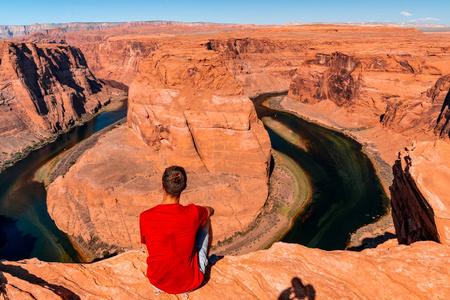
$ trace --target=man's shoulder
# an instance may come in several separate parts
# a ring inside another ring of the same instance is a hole
[[[200,212],[198,211],[205,209],[204,207],[199,205],[194,204],[190,204],[184,207],[188,208],[186,209],[192,210],[196,212]]]
[[[158,204],[157,206],[150,208],[140,213],[140,216],[141,218],[152,214],[153,213],[157,211]]]

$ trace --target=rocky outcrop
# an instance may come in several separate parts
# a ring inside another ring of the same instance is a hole
[[[406,149],[399,154],[399,158],[393,167],[394,177],[393,185],[390,187],[391,193],[392,214],[399,244],[408,244],[423,240],[431,240],[450,245],[450,199],[448,195],[448,180],[450,173],[450,164],[448,160],[450,153],[450,146],[447,142],[437,141],[435,142],[423,142]]]
[[[297,74],[293,77],[291,82],[288,96],[301,102],[313,104],[323,100],[329,100],[335,103],[339,106],[349,106],[353,104],[358,97],[359,91],[362,84],[361,71],[361,64],[356,58],[337,52],[330,55],[325,55],[321,54],[317,55],[318,60],[312,60],[312,62],[327,67],[323,73],[318,72],[312,73],[303,73]],[[311,64],[311,61],[306,62]]]
[[[0,42],[0,112],[2,116],[0,123],[0,160],[4,161],[11,158],[13,154],[42,141],[58,131],[66,129],[73,125],[84,114],[94,113],[102,106],[110,101],[112,95],[107,87],[93,76],[88,67],[85,58],[79,49],[64,45],[42,45],[27,43],[20,43]]]
[[[86,56],[91,70],[98,78],[115,80],[129,85],[139,72],[142,62],[149,54],[157,49],[159,45],[159,41],[149,40],[131,40],[115,39],[111,38],[104,41],[89,42],[80,44],[80,48]]]
[[[270,142],[262,124],[257,118],[253,103],[246,97],[242,95],[242,88],[217,54],[213,54],[201,49],[192,49],[179,52],[161,51],[149,58],[143,70],[130,87],[130,99],[128,117],[128,124],[147,145],[159,147],[161,152],[167,153],[167,159],[175,164],[180,163],[184,160],[198,156],[197,164],[199,169],[205,168],[209,171],[247,176],[267,177],[270,154]]]
[[[434,128],[434,132],[442,138],[450,138],[450,122],[449,124],[450,116],[450,74],[440,78],[432,88],[427,91],[427,96],[432,99],[432,102],[442,106]]]
[[[450,292],[449,264],[450,248],[433,242],[419,242],[409,246],[395,246],[388,249],[385,246],[361,252],[335,251],[328,252],[292,244],[276,243],[270,249],[236,257],[226,256],[208,271],[205,285],[189,294],[189,298],[196,299],[391,299],[446,299]],[[0,266],[2,273],[0,299],[161,299],[179,299],[182,295],[156,295],[145,276],[146,266],[145,259],[146,255],[142,252],[132,251],[93,264],[74,264],[44,263],[35,259],[16,262],[1,261]]]
[[[431,88],[421,94],[421,97],[417,99],[400,101],[396,100],[389,100],[387,103],[387,108],[382,120],[382,124],[399,132],[410,131],[408,132],[421,131],[434,133],[441,138],[448,138],[450,130],[448,123],[450,117],[449,102],[450,74],[439,78]]]
[[[295,69],[300,67],[305,47],[304,43],[285,39],[269,38],[256,36],[249,37],[234,38],[213,38],[203,45],[207,48],[206,49],[222,54],[229,70],[234,74],[236,78],[243,87],[245,93],[251,97],[256,96],[261,93],[286,91],[289,87],[291,78]]]
[[[50,186],[48,192],[48,210],[58,227],[71,236],[86,249],[94,250],[90,258],[97,257],[105,250],[112,252],[139,247],[138,217],[141,212],[159,203],[162,198],[161,177],[165,167],[175,164],[184,166],[188,173],[188,186],[182,197],[182,204],[193,203],[215,207],[217,213],[214,217],[214,243],[222,241],[235,233],[246,231],[262,210],[268,194],[268,172],[271,147],[269,137],[262,124],[257,118],[253,103],[242,94],[242,88],[215,53],[199,48],[190,50],[161,49],[154,53],[143,65],[140,74],[130,86],[129,95],[128,128],[122,127],[106,134],[96,146],[86,152],[64,177],[57,178]]]

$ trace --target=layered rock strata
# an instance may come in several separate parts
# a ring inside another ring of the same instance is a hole
[[[450,198],[448,194],[448,180],[450,173],[450,165],[448,161],[450,154],[450,145],[442,141],[419,143],[399,153],[399,158],[395,163],[393,168],[394,176],[393,184],[390,188],[391,192],[392,214],[399,244],[410,244],[417,241],[426,240],[431,240],[450,245]]]
[[[143,141],[150,146],[159,147],[162,153],[167,152],[169,161],[176,164],[190,158],[196,159],[192,167],[199,170],[205,169],[209,171],[256,177],[267,177],[270,154],[270,142],[262,124],[257,118],[253,104],[248,97],[242,95],[242,88],[218,56],[200,48],[178,52],[161,51],[151,56],[147,62],[146,67],[130,87],[130,99],[128,117],[128,124]]]
[[[261,122],[257,118],[253,103],[242,92],[242,88],[216,54],[200,48],[194,51],[158,50],[143,64],[141,73],[130,86],[129,95],[128,129],[123,127],[107,133],[96,146],[86,152],[64,177],[59,177],[50,185],[48,193],[48,209],[57,226],[87,248],[95,249],[97,257],[106,248],[109,252],[119,251],[123,248],[139,248],[138,216],[141,212],[159,203],[162,198],[161,177],[165,167],[176,164],[184,166],[188,173],[188,186],[182,197],[182,204],[193,203],[212,206],[217,212],[213,221],[215,243],[249,227],[261,211],[268,194],[268,171],[270,159],[270,140]]]
[[[139,40],[129,40],[109,38],[105,40],[83,43],[79,45],[82,52],[86,54],[90,69],[97,77],[102,78],[115,80],[129,85],[132,81],[139,73],[142,62],[150,53],[158,48],[159,42],[151,39]]]
[[[434,87],[430,88],[427,92],[427,96],[432,99],[432,103],[442,104],[440,112],[434,130],[435,134],[436,134],[443,138],[450,138],[450,78],[450,74],[447,75],[442,77],[436,82]]]
[[[65,45],[43,45],[27,43],[20,43],[0,42],[0,111],[2,119],[0,123],[0,161],[5,161],[11,158],[13,154],[33,145],[49,137],[56,132],[69,128],[84,114],[94,113],[102,106],[110,101],[112,94],[104,84],[95,78],[88,68],[85,58],[79,49]]]
[[[227,256],[210,269],[204,286],[188,294],[191,299],[390,299],[446,299],[450,293],[449,263],[450,247],[431,242],[419,242],[409,246],[381,247],[361,252],[332,251],[328,252],[292,244],[276,243],[270,249],[235,257]],[[16,262],[0,262],[0,269],[3,273],[1,279],[2,285],[0,299],[161,299],[179,299],[180,295],[156,295],[145,276],[146,266],[144,252],[131,251],[103,261],[91,264],[65,264],[40,262],[35,259]]]
[[[141,27],[177,26],[200,27],[216,26],[225,28],[228,27],[235,27],[240,25],[200,22],[186,23],[182,22],[166,21],[135,21],[133,22],[83,22],[61,23],[36,24],[28,25],[0,25],[0,38],[13,38],[36,33],[53,33],[52,30],[57,30],[65,33],[67,32],[90,31],[105,30],[115,28],[122,28],[127,29]]]

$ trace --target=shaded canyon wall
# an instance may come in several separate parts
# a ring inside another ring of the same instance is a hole
[[[89,69],[82,52],[77,48],[65,45],[43,45],[28,43],[22,43],[0,42],[0,111],[2,118],[0,125],[0,160],[4,162],[11,158],[14,154],[47,138],[58,131],[66,129],[73,125],[83,114],[96,112],[99,108],[110,101],[110,97],[114,93],[119,94],[118,90],[108,88],[101,82],[95,78]]]

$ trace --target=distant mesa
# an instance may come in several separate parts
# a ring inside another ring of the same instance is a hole
[[[135,21],[131,22],[85,22],[63,23],[51,23],[41,24],[35,23],[31,25],[0,25],[0,39],[9,38],[15,38],[39,32],[44,33],[57,28],[64,32],[92,31],[99,30],[105,30],[119,27],[127,29],[145,26],[188,26],[197,27],[211,25],[215,25],[225,27],[234,25],[230,24],[199,22],[194,22],[190,23],[170,21]]]

